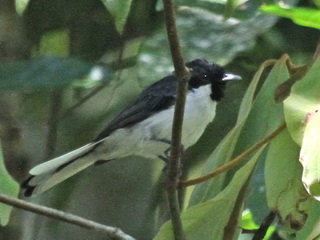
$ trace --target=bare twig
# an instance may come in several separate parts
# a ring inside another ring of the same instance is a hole
[[[169,43],[173,62],[175,70],[175,75],[178,82],[177,87],[177,96],[174,115],[172,133],[171,158],[168,165],[167,193],[174,235],[176,240],[181,240],[186,239],[181,220],[179,203],[177,193],[177,188],[179,181],[179,177],[181,170],[181,140],[183,119],[186,96],[189,77],[190,79],[190,74],[185,65],[182,55],[175,21],[176,19],[173,0],[163,0],[165,19]]]
[[[239,163],[246,159],[248,156],[262,147],[274,138],[279,135],[280,132],[286,128],[286,124],[284,123],[283,123],[273,132],[269,135],[258,142],[252,146],[244,152],[229,162],[223,165],[214,171],[206,175],[190,180],[181,182],[179,187],[186,187],[201,183],[207,181],[232,168]]]
[[[102,83],[86,95],[76,103],[66,110],[65,113],[60,116],[59,120],[63,119],[68,116],[88,101],[93,97],[95,96],[106,87],[109,83],[109,81]],[[121,46],[119,52],[118,59],[115,65],[119,66],[121,67],[123,63],[123,57],[125,45],[124,41],[123,43],[122,41]],[[122,68],[121,69],[120,67],[117,81],[121,80]]]
[[[22,200],[10,197],[4,194],[0,194],[0,202],[4,203],[11,206],[28,211],[52,218],[61,221],[69,223],[88,229],[102,232],[103,233],[114,239],[121,240],[134,240],[134,238],[126,234],[121,230],[117,228],[112,227],[100,224],[90,220],[85,219],[81,217],[68,213],[54,209],[35,204]]]
[[[108,82],[104,83],[103,83],[95,88],[86,95],[81,99],[65,111],[59,118],[59,120],[63,119],[71,114],[77,109],[93,97],[98,93],[104,89],[107,86]]]

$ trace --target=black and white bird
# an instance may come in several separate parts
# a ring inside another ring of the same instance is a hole
[[[174,76],[170,75],[156,82],[145,89],[133,104],[129,106],[119,113],[99,135],[91,142],[75,150],[70,152],[32,168],[29,172],[31,176],[22,184],[25,196],[33,196],[41,193],[49,189],[57,184],[90,166],[103,162],[121,158],[132,155],[135,155],[153,159],[158,158],[165,159],[170,145],[173,118],[175,105],[177,82]],[[183,124],[182,137],[182,143],[185,149],[195,144],[203,133],[209,123],[212,122],[215,116],[216,104],[223,98],[226,81],[242,79],[239,76],[231,74],[225,74],[224,69],[215,63],[211,63],[203,59],[196,59],[185,64],[190,69],[191,75],[188,86]]]

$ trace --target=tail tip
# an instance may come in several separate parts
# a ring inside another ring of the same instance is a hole
[[[30,181],[36,176],[33,175],[29,176],[23,183],[22,181],[21,188],[24,189],[24,196],[26,197],[30,197],[32,196],[34,191],[36,187],[37,186],[33,186],[29,185]]]

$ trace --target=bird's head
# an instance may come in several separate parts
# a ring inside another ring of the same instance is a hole
[[[220,101],[224,95],[224,91],[227,81],[234,80],[239,80],[242,78],[236,75],[230,74],[226,74],[223,68],[217,64],[208,61],[204,59],[196,59],[185,64],[190,69],[191,77],[189,81],[189,89],[195,89],[207,85],[211,84],[211,93],[210,97],[216,101]]]

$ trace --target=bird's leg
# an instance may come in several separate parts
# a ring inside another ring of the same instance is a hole
[[[164,156],[158,156],[159,158],[163,160],[168,164],[169,160],[170,160],[171,150],[171,145],[169,148],[164,151]],[[179,156],[182,156],[184,152],[184,150],[185,150],[183,145],[181,143],[180,153],[181,155]],[[162,171],[167,173],[167,164],[163,169]],[[181,169],[180,167],[179,179],[182,174]],[[181,165],[182,167],[182,164]]]
[[[168,163],[169,159],[168,151],[170,151],[171,141],[166,139],[157,139],[153,138],[152,140],[157,142],[161,142],[169,145],[169,148],[164,151],[164,155],[158,155],[158,158],[162,160],[166,163]]]
[[[166,158],[170,159],[171,151],[171,145],[169,148],[165,150],[164,154]],[[184,147],[185,146],[181,144],[180,151],[181,156],[182,156],[185,150]]]
[[[164,152],[164,155],[158,155],[158,158],[166,162],[167,164],[170,158],[171,150],[171,143],[172,142],[166,139],[153,139],[153,140],[165,143],[169,145],[170,145]],[[184,152],[184,150],[185,150],[183,145],[181,143],[181,147],[180,152],[182,156]]]

